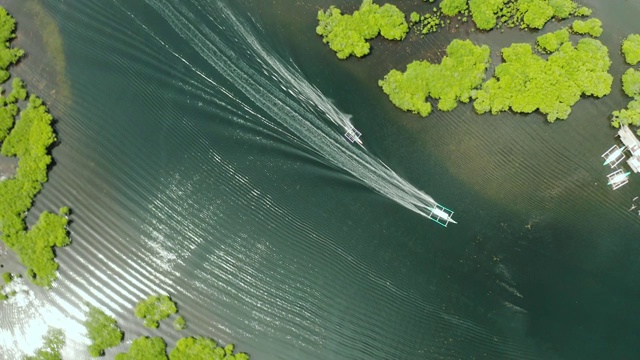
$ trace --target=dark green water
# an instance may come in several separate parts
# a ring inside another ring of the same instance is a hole
[[[640,178],[614,192],[607,188],[600,155],[616,141],[607,121],[610,112],[627,104],[618,79],[626,69],[618,52],[620,42],[628,33],[640,33],[640,6],[623,1],[585,1],[605,25],[601,40],[611,48],[613,93],[602,100],[582,99],[568,121],[548,125],[542,116],[475,116],[470,105],[423,119],[397,111],[375,85],[379,77],[417,57],[437,61],[448,41],[460,36],[491,45],[495,62],[499,59],[498,48],[514,41],[533,41],[535,34],[516,32],[477,34],[461,30],[395,44],[375,40],[370,57],[339,62],[314,33],[316,11],[333,3],[234,1],[40,1],[0,1],[19,21],[17,44],[31,54],[16,70],[52,107],[61,144],[52,151],[57,163],[33,212],[69,205],[73,210],[72,246],[59,251],[60,281],[52,292],[37,291],[0,306],[0,357],[12,359],[36,347],[47,326],[62,326],[68,333],[67,359],[83,358],[82,301],[91,301],[116,315],[125,330],[127,343],[139,335],[165,335],[170,348],[178,337],[167,325],[151,332],[132,316],[133,304],[150,293],[169,292],[177,301],[190,327],[182,335],[206,335],[262,359],[634,359],[640,356],[638,299],[639,215],[628,211],[633,196],[640,195]],[[444,229],[413,210],[431,197],[456,211],[457,225]],[[349,120],[364,133],[365,150],[344,142],[339,123]],[[410,6],[398,1],[402,11],[425,10],[433,5],[418,2]],[[350,13],[359,2],[336,3]],[[17,268],[10,255],[0,258],[10,268]],[[126,344],[108,353],[108,357],[127,348]]]

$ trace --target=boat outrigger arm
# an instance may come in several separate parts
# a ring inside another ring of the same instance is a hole
[[[452,219],[453,211],[441,205],[436,203],[433,207],[425,207],[431,212],[427,216],[432,220],[445,227],[450,223],[458,223]]]

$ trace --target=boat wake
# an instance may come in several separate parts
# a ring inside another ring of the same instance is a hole
[[[188,44],[192,47],[217,71],[229,82],[226,86],[215,81],[205,71],[190,63],[169,44],[158,37],[140,21],[137,22],[174,55],[204,81],[219,104],[224,104],[232,100],[245,113],[240,116],[234,116],[234,120],[249,122],[306,150],[325,163],[349,173],[376,192],[425,217],[432,218],[433,210],[437,204],[434,199],[405,180],[362,146],[355,146],[344,138],[343,134],[354,128],[349,115],[339,110],[333,103],[305,78],[302,72],[291,59],[284,59],[260,42],[251,30],[261,31],[258,24],[252,19],[250,23],[238,17],[222,1],[211,4],[198,4],[208,21],[202,21],[181,2],[174,0],[146,0]]]

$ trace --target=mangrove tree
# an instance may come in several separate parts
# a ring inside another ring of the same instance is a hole
[[[447,48],[446,55],[439,64],[432,64],[427,61],[415,61],[407,65],[406,71],[391,70],[383,79],[379,81],[379,85],[397,107],[403,110],[419,114],[425,117],[430,114],[432,107],[426,100],[427,96],[438,100],[438,109],[442,111],[449,111],[454,109],[459,101],[466,103],[471,99],[471,91],[482,83],[487,68],[490,62],[490,49],[485,45],[481,46],[475,45],[469,40],[454,39]]]
[[[115,318],[108,315],[100,309],[94,306],[89,305],[89,309],[85,320],[84,325],[87,331],[88,337],[91,341],[91,343],[88,348],[91,357],[99,357],[104,355],[107,348],[115,347],[120,344],[123,338],[124,334],[118,326]]]
[[[396,6],[387,3],[381,7],[370,0],[363,0],[360,8],[351,15],[347,14],[342,14],[341,10],[333,6],[325,11],[319,10],[317,17],[319,22],[316,31],[336,54],[338,58],[345,59],[352,55],[359,57],[367,55],[370,51],[370,44],[366,41],[374,38],[379,34],[390,40],[403,40],[409,28],[404,15]]]
[[[474,93],[474,108],[480,114],[488,112],[495,114],[509,109],[521,113],[530,113],[537,110],[547,115],[547,121],[552,122],[558,119],[566,119],[571,111],[571,107],[584,95],[601,97],[610,93],[613,79],[608,72],[611,62],[608,55],[608,49],[596,39],[584,38],[575,47],[569,42],[565,43],[546,60],[535,54],[529,44],[514,44],[502,50],[503,62],[495,68],[495,76],[483,84],[482,88]]]
[[[144,326],[151,328],[156,328],[159,326],[159,322],[173,314],[177,313],[177,306],[168,295],[151,295],[146,299],[139,302],[135,309],[135,316],[144,320]]]
[[[636,65],[640,60],[640,34],[631,34],[623,41],[622,46],[622,52],[624,56],[626,62],[631,65]]]
[[[139,337],[132,342],[128,352],[124,353],[120,353],[115,356],[115,360],[167,360],[166,349],[166,342],[161,337]]]

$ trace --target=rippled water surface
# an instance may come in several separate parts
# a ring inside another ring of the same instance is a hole
[[[633,197],[640,194],[640,176],[615,192],[608,189],[600,155],[616,141],[607,119],[610,112],[627,105],[618,80],[626,68],[619,54],[620,41],[629,33],[640,33],[640,6],[626,1],[584,1],[605,24],[602,39],[612,54],[613,93],[601,100],[582,98],[567,121],[550,125],[539,115],[476,116],[470,105],[423,119],[395,110],[375,83],[389,71],[418,58],[438,61],[449,40],[459,36],[490,45],[494,62],[499,61],[499,48],[516,41],[532,42],[536,35],[512,30],[481,35],[460,27],[421,39],[411,34],[402,44],[374,40],[369,57],[339,62],[314,31],[316,10],[335,4],[351,13],[359,1],[302,3],[294,1],[160,0],[0,1],[19,22],[17,44],[30,54],[14,71],[51,106],[61,144],[53,149],[56,165],[32,213],[67,205],[73,209],[72,246],[59,250],[60,279],[52,291],[23,291],[13,301],[0,305],[0,358],[12,359],[34,349],[48,326],[64,327],[68,338],[65,357],[82,359],[87,342],[81,325],[84,300],[116,314],[126,333],[125,344],[106,353],[110,358],[139,335],[163,335],[171,348],[179,336],[200,334],[233,344],[256,359],[533,359],[639,358],[640,344],[638,213],[628,211]],[[155,330],[146,330],[131,312],[137,300],[157,292],[170,292],[190,326],[182,335],[166,324]],[[454,210],[458,224],[445,229],[426,218],[424,208],[436,201]],[[350,123],[363,132],[364,148],[350,145],[341,135]],[[402,11],[426,11],[434,5],[417,1],[413,5],[397,2]],[[20,270],[11,254],[0,253],[5,269]]]

